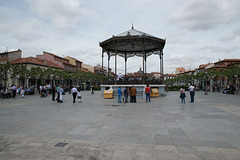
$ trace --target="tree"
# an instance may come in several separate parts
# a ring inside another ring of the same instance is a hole
[[[21,65],[20,67],[19,65],[20,71],[20,73],[19,73],[21,77],[25,78],[24,79],[24,87],[27,88],[28,86],[27,80],[31,74],[30,70],[28,70],[27,65]]]
[[[80,79],[80,73],[78,72],[73,73],[71,75],[71,79],[74,80],[76,85],[78,86],[78,82]]]
[[[16,84],[16,79],[19,74],[20,73],[22,64],[11,64],[10,62],[6,62],[6,64],[2,64],[2,71],[7,72],[9,75],[10,73],[10,75],[12,79],[12,84]]]
[[[33,68],[31,68],[31,74],[35,74],[36,79],[36,83],[38,79],[39,81],[40,79],[42,86],[45,82],[46,77],[50,76],[49,75],[49,70],[44,69],[46,68],[35,67]]]
[[[199,89],[200,87],[200,81],[202,81],[202,85],[201,88],[205,87],[203,85],[204,83],[203,82],[205,75],[205,73],[203,72],[199,73],[199,71],[196,75],[196,80],[197,78]]]
[[[218,72],[217,71],[209,70],[207,73],[208,78],[209,76],[210,82],[210,90],[212,86],[212,82],[214,78],[218,75]]]
[[[49,75],[50,73],[50,79],[52,80],[53,84],[54,85],[55,85],[55,81],[58,77],[58,72],[60,72],[60,70],[50,68]]]
[[[64,85],[66,84],[66,80],[69,79],[69,75],[70,76],[68,71],[64,70],[65,71],[58,71],[57,75],[60,80],[62,80]]]
[[[233,69],[228,69],[226,70],[225,70],[222,72],[223,76],[227,78],[227,84],[226,82],[227,86],[229,84],[229,80],[231,80],[235,74]]]
[[[240,64],[236,64],[236,66],[235,64],[233,69],[235,73],[236,83],[236,94],[238,94],[239,90],[239,83],[240,69]]]

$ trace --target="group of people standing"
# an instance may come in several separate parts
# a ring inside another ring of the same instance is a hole
[[[125,87],[124,91],[122,92],[121,86],[119,86],[118,91],[118,103],[122,103],[122,94],[124,95],[123,100],[124,103],[127,103],[128,101],[128,97],[130,94],[130,102],[132,103],[136,103],[136,97],[137,91],[135,87],[133,85],[129,90],[129,87]]]
[[[57,94],[57,96],[56,101],[60,103],[63,103],[63,95],[65,95],[65,93],[62,87],[63,86],[59,84],[58,86],[53,85],[51,89],[52,99],[52,101],[55,101],[56,92]],[[73,96],[73,102],[74,104],[76,100],[76,96],[78,98],[78,102],[80,103],[82,102],[81,100],[82,96],[81,95],[81,91],[80,87],[77,87],[77,89],[74,85],[73,88],[72,87],[71,92]]]
[[[195,88],[191,83],[189,88],[191,100],[190,102],[194,102],[195,90]],[[182,89],[181,87],[180,92],[181,103],[184,103],[185,105],[185,100],[186,96],[185,92],[183,88]]]
[[[130,102],[132,103],[136,103],[136,100],[137,90],[134,86],[134,85],[129,89],[130,88],[126,86],[123,92],[122,91],[121,86],[120,85],[117,91],[118,91],[118,103],[122,103],[122,93],[123,95],[123,102],[126,103],[128,102],[128,97],[130,94]],[[147,87],[145,89],[146,98],[146,102],[150,102],[150,88],[148,84],[147,83]]]

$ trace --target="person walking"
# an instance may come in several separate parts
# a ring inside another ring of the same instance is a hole
[[[195,88],[191,83],[189,89],[191,98],[191,102],[194,102]]]
[[[21,89],[21,97],[24,98],[25,88],[23,86]]]
[[[52,101],[55,101],[55,97],[56,89],[54,84],[51,88],[52,97]]]
[[[91,94],[94,94],[94,86],[91,86]]]
[[[119,86],[118,91],[118,103],[123,103],[121,101],[122,97],[122,93],[121,86]]]
[[[63,103],[63,93],[64,91],[61,85],[59,85],[59,89],[60,87],[59,92],[59,102],[62,103]]]
[[[124,91],[124,95],[125,101],[124,103],[127,103],[128,101],[128,93],[129,95],[128,87],[125,87]]]
[[[15,85],[13,83],[11,90],[12,88],[13,94],[13,98],[17,97],[16,96],[16,91],[17,89]]]
[[[77,91],[78,97],[77,96],[78,100],[78,104],[79,103],[83,102],[81,100],[82,96],[81,95],[81,91],[79,87],[78,89],[78,93]]]
[[[133,85],[130,92],[132,103],[136,103],[136,95],[137,91],[135,87]]]
[[[74,85],[73,88],[71,90],[73,97],[73,103],[75,103],[76,97],[78,92],[76,87]]]
[[[186,95],[183,88],[182,89],[181,87],[180,92],[181,103],[184,103],[185,105],[185,101]]]
[[[145,89],[146,98],[146,102],[148,102],[149,101],[150,103],[150,88],[148,83],[147,86]]]
[[[60,85],[58,85],[57,90],[57,102],[60,102]]]
[[[42,92],[43,88],[42,84],[40,84],[39,89],[40,98],[42,96]]]

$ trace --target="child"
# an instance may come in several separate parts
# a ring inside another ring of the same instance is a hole
[[[63,92],[64,92],[61,85],[60,84],[60,89],[59,94],[60,92],[59,102],[62,103],[63,103]]]
[[[81,91],[82,90],[78,89],[78,94],[77,92],[78,96],[78,103],[79,103],[83,102],[81,100]]]
[[[24,93],[25,91],[23,86],[21,89],[21,97],[24,98]]]
[[[184,93],[184,89],[182,87],[180,90],[180,94],[181,102],[185,104],[185,100],[186,94]]]

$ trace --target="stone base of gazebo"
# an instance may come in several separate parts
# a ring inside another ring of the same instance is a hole
[[[132,87],[133,85],[131,84],[132,85],[123,84],[125,85],[100,85],[101,87],[101,94],[102,98],[104,95],[104,91],[110,89],[114,90],[113,91],[113,98],[117,98],[117,91],[119,87],[120,86],[121,86],[122,90],[122,92],[125,88],[126,87]],[[134,87],[137,89],[137,98],[145,98],[145,89],[146,85],[141,85],[137,84],[138,85],[134,85]],[[165,89],[165,85],[156,85],[152,84],[154,85],[149,85],[149,87],[153,88],[157,88],[159,91],[159,96],[165,96],[166,94]]]

